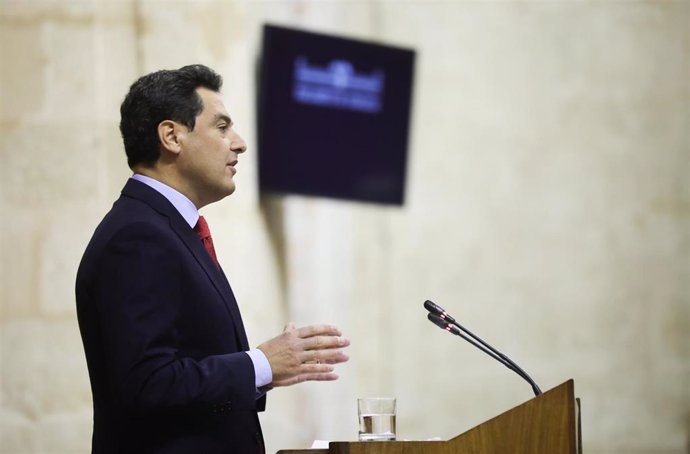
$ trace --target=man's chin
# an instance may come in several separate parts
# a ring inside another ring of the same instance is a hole
[[[208,205],[219,201],[229,196],[234,193],[236,188],[234,184],[228,185],[224,185],[224,186],[216,188],[215,194],[212,199],[213,200],[207,201],[209,202],[204,205]]]
[[[226,197],[233,194],[235,192],[236,188],[236,186],[234,182],[231,182],[231,183],[225,186],[224,196],[222,197]]]

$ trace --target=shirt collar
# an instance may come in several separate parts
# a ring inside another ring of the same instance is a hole
[[[155,179],[139,174],[134,174],[131,178],[145,184],[158,192],[166,198],[175,208],[190,226],[192,228],[194,228],[198,221],[199,215],[197,208],[190,199],[178,191],[167,185]]]

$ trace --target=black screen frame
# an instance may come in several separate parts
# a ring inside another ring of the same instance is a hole
[[[415,58],[416,52],[410,49],[317,33],[269,24],[264,24],[262,50],[258,66],[257,131],[259,165],[258,176],[260,194],[292,194],[403,206],[405,197]],[[366,113],[299,104],[286,99],[295,80],[289,81],[291,69],[287,67],[295,58],[297,48],[305,48],[309,62],[315,65],[323,65],[335,59],[351,60],[360,72],[367,73],[383,66],[386,72],[386,85],[382,95],[382,109],[380,114]]]

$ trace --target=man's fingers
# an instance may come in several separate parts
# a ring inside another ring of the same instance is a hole
[[[293,322],[289,322],[288,324],[284,326],[284,332],[287,331],[291,331],[296,329],[296,328]]]
[[[328,356],[324,358],[323,363],[330,364],[338,364],[346,362],[349,360],[349,356],[339,351],[328,355]]]
[[[344,347],[348,346],[350,344],[349,340],[338,336],[315,336],[303,340],[302,343],[304,350],[316,350],[337,348]]]
[[[313,350],[311,351],[304,352],[302,362],[304,364],[337,364],[345,362],[349,360],[349,356],[338,350],[317,351]]]
[[[311,374],[328,373],[333,372],[334,366],[330,364],[318,362],[312,363],[306,363],[301,365],[299,369],[299,374]]]
[[[269,362],[275,381],[279,383],[297,383],[303,380],[317,380],[321,381],[334,378],[322,375],[332,373],[334,369],[333,365],[348,361],[349,357],[343,353],[342,349],[350,345],[350,341],[342,337],[340,332],[335,326],[324,324],[297,328],[290,322],[282,334],[262,344],[258,347],[265,355]]]
[[[341,333],[337,327],[331,325],[323,324],[318,325],[313,325],[302,327],[297,329],[297,333],[298,337],[305,339],[311,337],[323,335],[330,336],[341,336]]]
[[[340,377],[336,373],[330,372],[332,373],[320,373],[304,374],[297,377],[298,381],[296,382],[299,383],[306,381],[333,381],[338,379]]]

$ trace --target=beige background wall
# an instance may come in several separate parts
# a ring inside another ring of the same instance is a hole
[[[201,61],[225,75],[225,102],[250,146],[239,166],[237,194],[203,211],[212,225],[219,255],[237,294],[253,345],[277,333],[288,319],[300,324],[331,320],[352,339],[351,362],[339,368],[341,381],[272,391],[263,423],[269,450],[308,446],[313,439],[353,439],[357,436],[355,399],[366,394],[398,396],[400,438],[450,437],[531,397],[529,387],[506,369],[427,323],[421,304],[428,297],[455,313],[472,329],[515,358],[545,390],[573,377],[582,400],[585,453],[687,453],[690,430],[690,65],[690,1],[165,1],[143,0],[78,1],[0,0],[0,287],[0,453],[81,453],[89,450],[91,408],[89,384],[75,316],[73,286],[76,267],[88,239],[129,175],[118,133],[119,105],[131,81],[147,72]],[[255,70],[262,23],[268,22],[412,47],[418,50],[407,202],[402,209],[298,197],[259,200],[256,181]]]

